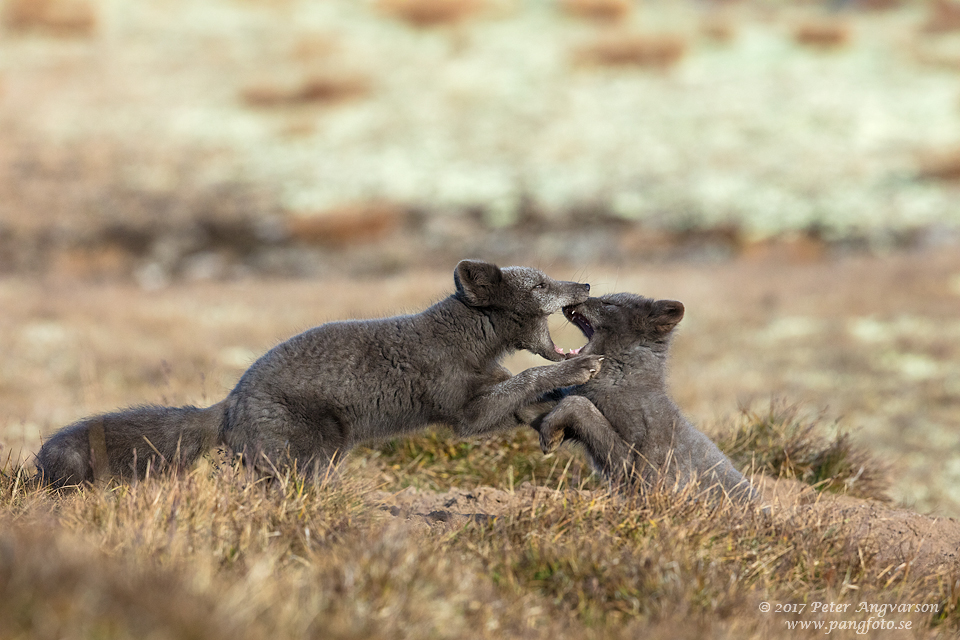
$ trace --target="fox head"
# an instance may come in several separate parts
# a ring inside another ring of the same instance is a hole
[[[588,299],[590,286],[586,284],[554,280],[539,270],[528,267],[499,267],[490,263],[464,259],[457,266],[454,273],[457,298],[466,305],[486,313],[498,332],[503,332],[514,348],[527,350],[553,361],[564,360],[564,354],[554,343],[549,333],[547,317],[570,306],[583,303]]]
[[[684,307],[681,302],[672,300],[656,300],[629,293],[618,293],[590,298],[581,304],[564,309],[564,314],[571,323],[575,324],[588,339],[588,343],[575,352],[584,355],[592,354],[623,357],[640,349],[646,349],[658,354],[666,354],[671,334],[684,315]]]

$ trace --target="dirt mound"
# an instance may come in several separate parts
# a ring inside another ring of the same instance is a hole
[[[811,487],[793,480],[753,477],[766,501],[774,507],[774,517],[808,519],[834,524],[856,540],[864,556],[873,558],[884,570],[892,572],[911,570],[926,574],[941,568],[960,566],[960,522],[952,518],[938,518],[890,506],[881,502],[818,492]]]
[[[892,576],[901,572],[925,575],[946,569],[960,569],[960,522],[952,518],[937,518],[893,507],[880,502],[846,497],[841,495],[819,493],[809,486],[793,480],[753,477],[766,502],[773,507],[773,518],[799,530],[808,522],[828,529],[835,527],[856,543],[864,560],[871,560],[882,572]],[[524,483],[512,492],[484,486],[469,490],[455,488],[445,492],[437,492],[409,487],[397,493],[377,492],[371,495],[372,503],[398,517],[428,526],[456,527],[471,521],[483,522],[495,517],[535,509],[545,501],[562,501],[566,495],[577,490],[560,491]],[[578,491],[582,494],[606,494],[601,491]]]

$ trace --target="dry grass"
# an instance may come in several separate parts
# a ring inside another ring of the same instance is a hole
[[[596,41],[579,48],[575,55],[576,61],[592,65],[622,67],[638,67],[665,70],[678,64],[687,52],[688,46],[687,40],[680,35],[663,34],[617,33],[600,36]]]
[[[39,640],[92,637],[135,637],[228,639],[238,631],[229,619],[211,618],[209,613],[219,605],[211,594],[198,592],[189,581],[171,570],[146,563],[117,561],[92,544],[58,526],[50,527],[45,523],[15,524],[6,521],[0,540],[0,627],[7,638],[31,637]]]
[[[205,464],[183,475],[157,477],[133,486],[100,486],[61,496],[33,488],[13,463],[0,472],[0,638],[518,637],[585,638],[685,637],[752,638],[823,636],[822,631],[783,632],[785,620],[841,621],[841,616],[760,614],[758,602],[915,602],[939,606],[939,613],[887,615],[915,628],[878,637],[955,637],[960,627],[960,575],[957,568],[919,572],[910,564],[888,567],[862,548],[839,513],[799,511],[772,517],[664,494],[647,501],[611,495],[571,450],[544,459],[527,431],[459,442],[440,431],[357,451],[338,481],[318,484],[290,478],[268,484],[252,480],[233,467]],[[183,174],[171,177],[177,193],[133,193],[114,178],[124,166],[142,164],[135,155],[97,164],[104,155],[92,138],[80,160],[25,154],[9,164],[3,223],[57,230],[76,243],[61,254],[28,253],[0,282],[0,392],[4,446],[20,438],[35,452],[38,436],[80,415],[135,402],[218,401],[254,357],[285,337],[321,321],[419,310],[450,289],[450,269],[424,273],[425,245],[405,276],[348,280],[337,267],[302,282],[246,279],[149,291],[111,280],[96,285],[78,279],[133,270],[129,255],[164,244],[156,238],[210,239],[201,249],[212,251],[232,227],[204,223],[270,210],[237,193],[195,190]],[[955,322],[957,261],[920,256],[902,261],[811,260],[788,272],[782,258],[756,265],[592,267],[586,273],[544,263],[552,276],[589,279],[595,286],[670,295],[689,303],[690,318],[678,341],[672,381],[684,405],[707,417],[721,413],[738,394],[769,396],[773,389],[833,407],[879,429],[860,438],[885,439],[888,453],[905,444],[934,471],[912,482],[933,488],[951,477],[941,474],[957,415]],[[884,478],[847,436],[824,436],[818,423],[749,414],[724,444],[739,461],[829,487],[875,495]],[[572,490],[509,505],[500,516],[455,525],[395,519],[370,499],[378,490],[491,486],[508,493],[524,482]],[[69,263],[67,281],[27,276],[27,259],[42,263],[52,254]],[[271,104],[296,105],[318,92],[296,85]],[[308,61],[326,56],[323,43],[295,52]],[[453,17],[418,19],[413,24],[454,24],[474,14]],[[87,227],[115,244],[83,244]],[[22,244],[4,231],[2,251],[20,252]],[[901,359],[925,376],[919,382],[904,376]],[[169,222],[169,235],[140,233]],[[4,5],[40,8],[48,3],[28,0]]]
[[[539,447],[536,435],[532,430],[524,429],[512,433],[465,440],[454,439],[447,430],[430,431],[421,435],[394,440],[357,452],[377,472],[385,490],[396,491],[411,487],[439,492],[451,486],[468,489],[484,486],[502,486],[511,489],[524,483],[530,483],[536,486],[587,488],[594,489],[602,487],[604,483],[572,448],[566,448],[554,455],[546,457],[538,454]]]
[[[461,23],[483,11],[488,4],[485,0],[380,0],[378,6],[384,13],[418,28],[424,28],[455,25]]]
[[[884,501],[889,500],[887,493],[889,486],[888,471],[883,464],[854,443],[850,435],[837,429],[833,438],[822,435],[821,419],[804,419],[798,407],[773,402],[766,411],[744,409],[735,426],[723,435],[718,444],[740,468],[748,468],[776,478],[795,478],[819,490]]]
[[[541,486],[598,489],[606,482],[595,474],[573,446],[565,446],[556,454],[545,457],[537,455],[539,447],[535,433],[528,428],[511,433],[458,441],[446,430],[430,431],[422,435],[392,440],[378,446],[361,450],[358,454],[376,470],[386,489],[396,491],[410,486],[440,492],[451,485],[465,488],[530,483]],[[776,478],[795,479],[820,491],[885,502],[889,500],[889,468],[850,435],[835,425],[826,429],[823,417],[805,415],[799,406],[773,401],[765,411],[744,409],[732,425],[724,426],[717,442],[738,468]]]
[[[90,36],[95,32],[98,22],[96,7],[88,0],[6,0],[0,8],[0,19],[6,28],[15,32],[35,32],[62,37],[79,37]]]
[[[366,78],[356,75],[347,75],[336,73],[311,73],[295,83],[289,84],[272,81],[263,81],[251,84],[242,90],[241,95],[243,102],[249,106],[259,108],[269,108],[299,106],[315,104],[333,104],[360,97],[369,92],[369,82]]]
[[[823,49],[835,49],[843,47],[850,43],[852,36],[852,30],[846,22],[834,19],[821,19],[802,22],[794,27],[792,35],[795,42],[801,45],[811,47]]]
[[[757,603],[830,602],[920,602],[935,606],[938,612],[887,614],[896,624],[910,623],[913,637],[947,636],[960,628],[957,594],[960,575],[944,570],[930,576],[884,571],[844,528],[840,515],[802,510],[773,517],[727,504],[707,504],[672,493],[655,493],[647,499],[614,495],[602,489],[532,493],[532,500],[514,499],[495,517],[453,522],[444,517],[400,519],[379,508],[372,489],[435,481],[481,480],[512,493],[512,481],[501,473],[541,454],[521,439],[465,446],[428,434],[411,447],[405,440],[382,448],[380,457],[359,451],[338,475],[311,481],[291,476],[260,482],[233,465],[205,462],[188,474],[155,476],[132,486],[105,485],[57,495],[32,486],[23,470],[7,466],[0,477],[0,633],[9,638],[249,638],[288,637],[363,638],[425,637],[442,638],[690,637],[759,638],[782,632],[786,620],[867,620],[868,614],[762,614]],[[773,449],[759,454],[777,458]]]
[[[560,6],[563,12],[574,17],[608,23],[619,22],[629,17],[632,12],[633,6],[630,0],[562,0]]]
[[[849,524],[852,512],[806,503],[770,517],[725,505],[709,505],[665,492],[646,501],[610,494],[574,449],[544,458],[529,431],[460,441],[439,430],[355,451],[339,476],[320,484],[291,477],[269,483],[253,480],[230,465],[203,463],[185,474],[158,476],[133,486],[101,486],[61,495],[36,489],[12,463],[0,475],[0,634],[4,638],[279,637],[760,638],[783,637],[786,621],[865,621],[869,615],[760,613],[759,603],[914,602],[938,606],[939,613],[887,614],[886,619],[913,625],[911,631],[875,637],[952,637],[960,628],[959,569],[887,560]],[[321,321],[419,309],[451,287],[448,270],[385,279],[347,280],[331,275],[311,281],[191,285],[150,293],[116,285],[84,286],[8,278],[1,283],[0,348],[5,355],[0,380],[9,443],[20,418],[45,432],[76,416],[134,402],[214,402],[254,357],[285,337]],[[729,265],[712,269],[706,297],[689,306],[692,323],[677,340],[672,380],[685,408],[699,400],[718,407],[748,385],[746,374],[767,358],[796,352],[791,341],[764,342],[755,315],[770,310],[769,289],[788,290],[773,318],[812,312],[885,314],[857,297],[919,314],[935,302],[927,276],[939,282],[958,270],[955,256],[945,266],[923,258],[915,268],[838,264],[803,267],[810,281],[774,269]],[[835,435],[831,423],[780,410],[744,414],[721,443],[740,464],[844,491],[847,495],[815,494],[823,502],[882,492],[883,471],[850,436]],[[437,504],[435,514],[384,511],[394,491],[448,491],[451,487],[481,494],[486,486],[506,496],[494,517],[450,518],[442,512],[489,514],[467,501]],[[669,293],[688,302],[704,283],[704,271],[660,269],[643,280],[623,269],[616,277],[620,289]],[[770,362],[778,370],[827,367],[804,350],[794,359]],[[739,354],[732,377],[712,350]],[[842,342],[799,337],[832,353],[844,349]],[[599,287],[613,287],[614,278],[596,270],[588,276]],[[822,637],[823,630],[792,630],[789,637]],[[955,314],[956,297],[942,298],[944,313]],[[848,379],[846,393],[860,396],[863,387]],[[880,528],[889,520],[881,512],[868,523]],[[837,403],[844,397],[834,384],[828,397]],[[775,385],[772,374],[764,371],[763,390]],[[883,548],[900,549],[896,535]],[[871,341],[868,353],[886,350]],[[557,278],[577,275],[555,268]]]

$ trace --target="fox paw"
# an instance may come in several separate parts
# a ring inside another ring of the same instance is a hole
[[[569,381],[566,385],[577,385],[586,383],[600,372],[604,358],[601,356],[589,355],[587,356],[579,356],[568,360],[563,363],[568,369],[570,373]]]
[[[564,430],[553,430],[547,429],[539,432],[540,448],[545,455],[556,451],[560,446],[564,439]]]

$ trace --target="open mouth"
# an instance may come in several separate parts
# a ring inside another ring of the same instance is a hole
[[[580,330],[588,340],[593,336],[594,330],[588,319],[582,314],[576,310],[576,305],[563,308],[563,315]],[[556,352],[569,358],[578,355],[586,345],[579,348],[573,348],[565,352],[562,348],[555,346],[554,348]]]
[[[574,307],[568,307],[563,309],[563,312],[566,318],[572,323],[578,327],[588,340],[594,335],[594,330],[588,319]]]

